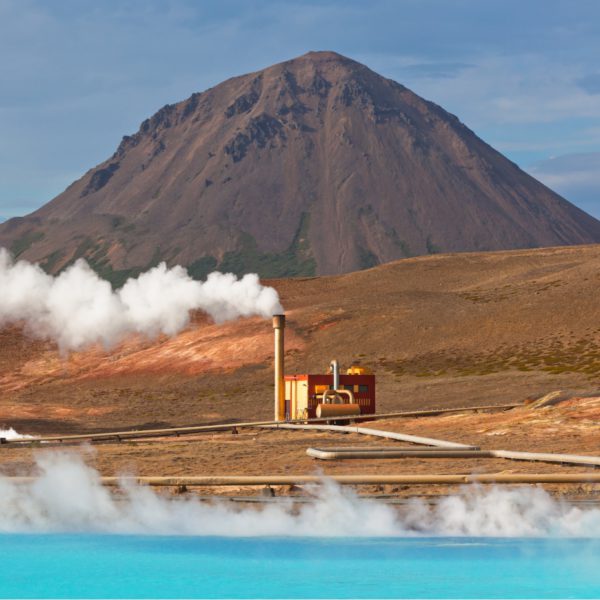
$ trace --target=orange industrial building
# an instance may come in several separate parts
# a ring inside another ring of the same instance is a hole
[[[285,420],[314,418],[318,416],[324,416],[325,409],[322,407],[317,416],[317,410],[320,404],[331,404],[336,406],[338,414],[375,414],[375,376],[371,374],[366,374],[364,368],[354,367],[347,371],[354,371],[358,374],[339,374],[339,383],[334,383],[334,374],[311,374],[285,375]],[[340,392],[352,392],[345,397]]]
[[[375,376],[363,367],[353,365],[342,375],[337,361],[333,360],[330,365],[330,372],[326,374],[306,374],[284,375],[284,339],[285,315],[273,315],[273,324],[275,335],[275,412],[274,417],[276,421],[355,415],[375,415],[376,409]]]

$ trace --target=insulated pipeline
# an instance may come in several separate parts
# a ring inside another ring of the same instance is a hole
[[[108,477],[99,478],[100,483],[107,486],[119,486],[125,484],[136,484],[152,486],[218,487],[235,486],[305,485],[333,481],[342,485],[426,484],[431,485],[447,485],[476,483],[487,484],[583,484],[600,483],[600,472],[586,473],[502,473],[468,474],[375,475],[336,475],[326,476],[304,475],[217,476],[172,476]],[[4,480],[16,484],[31,484],[38,478],[29,477],[5,477]]]
[[[308,456],[324,460],[351,459],[370,459],[393,458],[490,458],[494,457],[493,452],[489,451],[476,450],[438,449],[420,449],[398,450],[391,449],[381,450],[370,450],[366,449],[355,451],[334,451],[327,449],[308,448],[306,452]]]
[[[397,449],[388,447],[384,448],[365,447],[357,448],[308,448],[306,452],[308,456],[322,460],[369,459],[414,458],[496,458],[536,462],[543,462],[559,464],[584,465],[600,467],[600,456],[594,456],[546,453],[537,453],[501,450],[482,450],[474,448],[464,450],[452,448],[420,448],[416,449],[406,448]]]
[[[355,433],[402,441],[421,445],[471,450],[473,446],[442,440],[432,438],[422,437],[368,428],[353,426],[323,425],[306,425],[282,423],[280,424],[268,425],[260,426],[266,428],[306,430],[315,430],[339,432]]]
[[[61,434],[29,438],[12,439],[0,438],[0,445],[29,445],[43,443],[52,443],[75,442],[86,440],[97,441],[105,441],[127,439],[136,439],[149,437],[177,436],[230,430],[234,428],[239,429],[260,427],[266,425],[278,424],[279,420],[270,420],[246,422],[236,421],[224,423],[205,425],[182,426],[156,429],[131,429],[93,433]],[[426,417],[444,414],[453,414],[462,412],[503,411],[519,407],[522,404],[510,404],[506,405],[489,405],[462,407],[450,409],[439,409],[420,411],[407,411],[366,415],[340,416],[335,420],[372,420],[396,418],[413,418]],[[329,420],[329,418],[313,418],[287,421],[285,423],[293,424],[298,423],[317,423]]]

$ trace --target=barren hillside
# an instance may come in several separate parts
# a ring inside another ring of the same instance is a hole
[[[379,411],[476,404],[519,402],[559,388],[583,393],[600,387],[600,308],[597,301],[600,282],[600,245],[492,253],[441,255],[409,259],[342,276],[271,281],[279,291],[288,316],[286,372],[323,372],[333,357],[345,365],[357,361],[371,367],[377,375]],[[62,357],[51,343],[29,340],[17,326],[0,331],[0,423],[31,431],[97,430],[148,424],[185,424],[227,419],[270,418],[272,411],[272,328],[268,320],[244,319],[216,327],[198,314],[190,328],[176,337],[150,340],[131,338],[110,354],[98,348]]]

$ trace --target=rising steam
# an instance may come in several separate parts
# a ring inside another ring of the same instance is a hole
[[[14,428],[10,427],[8,429],[4,429],[0,428],[0,438],[3,438],[7,440],[30,439],[34,439],[34,436],[23,434],[18,433]]]
[[[261,509],[234,509],[224,503],[212,505],[190,498],[161,496],[146,487],[123,484],[120,494],[114,495],[101,484],[98,472],[86,465],[80,455],[50,452],[38,454],[36,470],[40,473],[32,483],[16,484],[0,475],[0,532],[87,532],[242,536],[397,536],[416,535],[487,536],[570,536],[596,538],[600,536],[600,509],[579,509],[556,501],[540,488],[464,488],[460,494],[446,498],[432,508],[418,499],[399,510],[376,502],[359,499],[351,492],[329,482],[312,490],[316,495],[315,503],[300,505],[299,510],[291,511],[291,504],[270,504]]]
[[[0,325],[24,321],[28,332],[36,337],[56,340],[61,350],[75,350],[99,342],[109,349],[130,333],[139,333],[151,337],[161,333],[173,336],[188,324],[190,310],[201,310],[209,314],[217,323],[243,316],[259,315],[266,317],[283,311],[276,290],[261,285],[257,274],[248,274],[239,279],[233,274],[211,273],[203,283],[193,280],[182,266],[175,266],[169,270],[164,262],[142,274],[136,279],[131,278],[118,291],[113,291],[109,283],[100,278],[82,258],[56,277],[46,274],[39,266],[23,261],[14,262],[7,250],[0,248]]]

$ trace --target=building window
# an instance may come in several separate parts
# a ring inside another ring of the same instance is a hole
[[[370,386],[361,384],[361,385],[357,386],[359,387],[359,393],[368,393],[369,391],[369,387]]]

